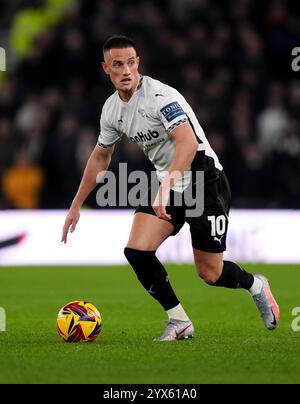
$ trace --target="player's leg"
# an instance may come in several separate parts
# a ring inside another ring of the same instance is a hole
[[[223,252],[214,253],[198,250],[194,248],[193,251],[196,269],[198,274],[208,285],[221,286],[229,288],[241,288],[249,290],[252,286],[254,282],[254,276],[243,269],[233,262],[223,260]]]
[[[166,341],[186,338],[192,336],[193,332],[193,325],[186,314],[173,290],[168,278],[168,274],[156,255],[157,248],[171,235],[177,230],[172,223],[159,219],[156,215],[140,212],[135,214],[131,231],[127,245],[124,251],[125,256],[137,275],[138,279],[149,294],[160,303],[166,312],[169,319],[166,330],[162,336],[157,340]]]
[[[159,219],[156,215],[140,212],[135,213],[129,237],[126,247],[138,250],[151,251],[156,251],[159,246],[170,236],[172,235],[175,229],[174,225],[172,223]]]
[[[279,318],[279,309],[276,302],[271,293],[268,281],[260,275],[252,275],[233,262],[229,261],[223,260],[223,253],[226,249],[226,240],[228,225],[228,216],[231,198],[229,185],[225,173],[220,171],[218,178],[210,182],[205,186],[204,201],[205,205],[203,215],[198,218],[188,220],[191,232],[195,263],[198,275],[207,283],[214,286],[220,286],[228,288],[242,288],[250,292],[261,314],[261,316],[266,327],[271,330],[276,328]]]
[[[261,316],[266,327],[270,330],[275,329],[278,323],[280,314],[279,308],[271,292],[269,284],[267,279],[261,275],[253,275],[240,267],[236,263],[229,261],[223,261],[223,253],[212,253],[193,249],[196,268],[198,275],[208,284],[213,286],[231,288],[236,289],[241,288],[249,291],[252,296],[255,303],[261,314]]]

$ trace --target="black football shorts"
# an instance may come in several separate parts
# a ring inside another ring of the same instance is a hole
[[[173,235],[177,234],[186,221],[189,224],[193,248],[207,252],[218,253],[226,250],[226,240],[228,225],[228,216],[230,208],[231,198],[231,193],[228,181],[224,171],[215,170],[214,174],[210,178],[204,182],[204,207],[203,212],[200,216],[192,217],[187,217],[186,212],[188,208],[184,204],[177,206],[173,203],[176,193],[171,189],[169,203],[166,210],[170,214],[172,219],[170,221],[175,227]],[[136,209],[136,213],[139,212],[156,215],[151,205],[150,188],[144,198],[147,202],[142,204]]]

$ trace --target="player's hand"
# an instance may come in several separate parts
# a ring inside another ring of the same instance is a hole
[[[75,229],[80,217],[80,208],[75,207],[71,207],[68,213],[63,227],[63,231],[62,235],[61,242],[67,243],[67,236],[69,231],[69,229],[71,233],[75,231]]]
[[[166,212],[166,207],[168,203],[169,197],[169,189],[163,189],[161,185],[158,192],[153,204],[153,208],[158,218],[168,221],[172,220],[171,219],[171,215]]]

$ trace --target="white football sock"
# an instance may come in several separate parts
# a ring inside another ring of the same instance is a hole
[[[189,319],[180,303],[178,305],[171,309],[166,311],[167,314],[169,319],[173,319],[185,321],[189,321]]]
[[[252,296],[259,294],[261,292],[263,285],[263,284],[262,280],[254,276],[254,282],[249,291]]]

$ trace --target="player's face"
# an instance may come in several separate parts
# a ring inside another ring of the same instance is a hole
[[[105,73],[109,75],[112,82],[115,87],[121,94],[132,93],[135,89],[138,83],[139,77],[138,67],[139,65],[139,59],[134,48],[130,47],[122,49],[112,49],[104,54],[104,61],[102,64]]]

